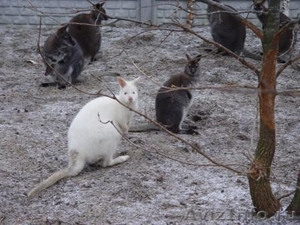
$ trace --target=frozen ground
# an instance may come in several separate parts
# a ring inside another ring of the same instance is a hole
[[[0,31],[0,102],[0,224],[272,224],[297,224],[293,220],[282,215],[270,220],[257,220],[251,216],[252,205],[246,177],[238,175],[221,167],[206,166],[209,162],[187,145],[163,132],[130,133],[129,138],[135,145],[124,140],[119,148],[119,152],[127,152],[132,157],[126,163],[110,168],[103,169],[93,166],[88,167],[77,177],[66,179],[51,187],[32,199],[28,199],[26,194],[31,188],[57,170],[67,166],[67,130],[73,118],[81,107],[96,96],[84,94],[70,87],[64,90],[38,87],[44,80],[44,66],[36,48],[38,29],[14,28],[1,26]],[[240,85],[257,86],[257,77],[233,58],[212,55],[204,52],[201,40],[183,33],[173,33],[162,43],[168,33],[167,31],[154,31],[143,33],[132,39],[130,38],[144,30],[136,27],[127,28],[103,27],[102,49],[97,61],[85,69],[82,74],[85,79],[76,87],[90,93],[96,93],[101,89],[104,93],[108,93],[107,88],[117,91],[116,79],[112,77],[96,79],[98,71],[111,71],[118,72],[127,79],[142,77],[139,87],[140,93],[140,112],[154,119],[154,99],[159,86],[171,75],[182,71],[185,63],[185,52],[194,56],[200,53],[204,56],[201,61],[201,87],[227,85]],[[197,136],[179,135],[185,140],[200,147],[202,151],[219,163],[232,165],[237,170],[246,172],[255,147],[257,139],[257,94],[245,89],[237,89],[228,91],[209,88],[196,91],[194,103],[188,116],[199,127]],[[287,96],[278,96],[276,112],[277,128],[277,148],[273,166],[272,182],[275,195],[279,197],[294,190],[300,159],[299,143],[300,139],[300,95],[292,94]],[[288,68],[278,79],[278,90],[300,88],[300,73]],[[249,33],[246,46],[251,49],[259,49],[259,41]],[[209,27],[200,27],[195,29],[209,39]],[[53,30],[42,29],[42,43]],[[134,124],[142,123],[146,120],[139,116],[135,116]],[[291,197],[282,200],[283,209],[289,204]],[[259,62],[249,60],[258,66]],[[166,158],[163,154],[176,159]],[[145,73],[140,72],[135,65]]]

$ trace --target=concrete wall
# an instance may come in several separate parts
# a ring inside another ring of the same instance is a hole
[[[87,12],[90,7],[90,3],[85,0],[0,0],[0,24],[31,25],[38,25],[41,17],[42,17],[42,25],[57,25],[68,22],[78,11],[86,10]],[[107,0],[104,6],[108,15],[131,19],[141,21],[151,21],[156,24],[164,22],[170,22],[172,18],[177,18],[184,23],[186,19],[187,13],[181,10],[176,10],[175,4],[176,5],[178,1],[181,7],[186,8],[186,0]],[[207,24],[206,15],[205,16],[206,5],[197,1],[194,7],[197,16],[195,16],[194,25],[202,25]],[[230,5],[239,10],[246,10],[250,8],[252,1],[248,0],[224,0],[223,2]],[[300,12],[300,0],[292,0],[290,4],[290,13],[291,17],[296,17]],[[128,25],[128,22],[118,22],[118,25]],[[249,14],[248,18],[252,18],[256,19],[253,14]],[[99,1],[93,0],[94,4]]]

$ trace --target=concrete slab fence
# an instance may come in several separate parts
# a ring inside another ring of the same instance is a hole
[[[0,0],[0,25],[21,25],[34,26],[38,25],[41,17],[43,25],[55,26],[67,22],[79,11],[86,10],[87,12],[92,5],[86,0]],[[182,10],[177,10],[176,4],[179,5],[183,8],[187,8],[187,0],[107,0],[104,6],[108,15],[142,21],[150,21],[155,24],[159,24],[163,22],[168,22],[172,21],[172,17],[176,17],[181,23],[185,23],[188,14]],[[194,8],[194,12],[198,14],[194,19],[194,25],[206,25],[207,21],[205,13],[207,5],[196,1]],[[223,0],[224,3],[232,6],[240,11],[250,10],[252,0]],[[290,16],[294,18],[300,13],[300,0],[291,0],[290,7]],[[255,14],[243,14],[246,18],[246,16],[256,22]],[[131,23],[122,21],[117,23],[118,26],[130,25]],[[95,3],[99,1],[91,0]]]

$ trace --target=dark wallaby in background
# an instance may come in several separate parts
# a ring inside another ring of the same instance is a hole
[[[214,41],[222,45],[236,54],[240,56],[241,52],[243,56],[257,60],[263,59],[260,53],[254,53],[244,48],[245,41],[246,37],[246,26],[233,15],[229,12],[230,13],[226,12],[218,7],[213,5],[207,5],[207,11],[208,15],[207,15],[211,30],[211,34]],[[226,52],[219,48],[217,53],[221,53],[227,56]],[[234,8],[228,5],[224,5],[230,8],[237,12]],[[213,1],[220,3],[222,2],[218,0]]]
[[[42,54],[43,54],[46,66],[46,71],[45,75],[51,75],[54,81],[53,83],[44,83],[41,85],[45,87],[47,86],[58,85],[59,88],[64,88],[68,82],[74,84],[81,72],[84,64],[84,59],[82,51],[80,47],[74,38],[68,33],[67,29],[68,25],[65,25],[49,36],[46,40],[44,44]]]
[[[100,49],[101,43],[101,35],[100,26],[102,20],[108,20],[108,15],[107,17],[106,12],[103,7],[104,3],[98,3],[94,5],[93,4],[93,8],[89,14],[79,14],[74,17],[70,20],[69,32],[77,41],[81,47],[87,62],[94,60],[96,55]]]
[[[288,60],[287,57],[282,56],[291,51],[295,40],[294,39],[295,36],[293,28],[288,29],[288,30],[281,34],[279,41],[278,49],[278,53],[279,61],[284,61]],[[281,28],[288,23],[292,20],[287,16],[284,13],[280,12],[280,28]],[[267,21],[267,14],[259,13],[256,13],[257,17],[260,21],[262,24],[262,29],[264,29],[266,25]],[[266,13],[269,11],[268,10],[264,5],[260,4],[254,4],[254,9],[260,12],[264,12]]]
[[[225,11],[214,5],[207,5],[208,20],[211,28],[211,33],[214,41],[222,45],[238,55],[243,51],[246,34],[246,29],[245,25],[232,15],[226,12],[216,13],[218,11]],[[217,53],[224,52],[220,48]],[[230,6],[226,5],[228,7],[236,11],[235,9]],[[216,2],[221,2],[218,0],[213,0]]]
[[[180,88],[186,88],[191,87],[197,83],[199,79],[200,74],[200,70],[199,63],[201,56],[199,55],[192,59],[187,53],[186,55],[188,62],[183,72],[173,76],[162,85],[164,86],[160,88],[156,97],[155,105],[156,113],[156,117],[157,121],[163,125],[169,130],[174,133],[197,134],[197,133],[191,126],[186,129],[182,129],[182,124],[187,114],[192,102],[192,94],[190,90],[186,89],[177,89]]]

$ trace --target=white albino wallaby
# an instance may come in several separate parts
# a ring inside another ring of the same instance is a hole
[[[120,90],[118,95],[116,95],[117,100],[107,97],[100,97],[93,100],[86,104],[78,113],[71,124],[68,133],[68,149],[69,161],[68,168],[58,171],[32,189],[28,194],[29,198],[34,195],[65,177],[77,176],[83,169],[86,164],[93,164],[102,159],[101,166],[103,167],[112,166],[116,164],[122,163],[129,159],[128,155],[121,156],[113,158],[115,152],[121,140],[122,134],[128,133],[133,115],[133,111],[124,106],[127,106],[135,110],[138,108],[138,91],[136,85],[139,78],[131,81],[127,81],[120,77],[118,77],[118,82],[120,86]]]

